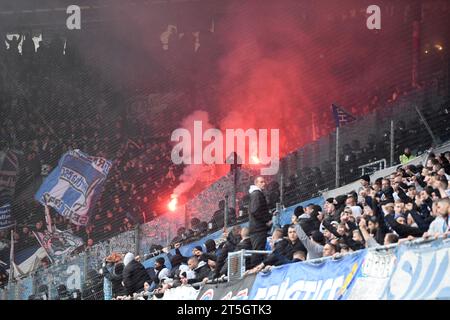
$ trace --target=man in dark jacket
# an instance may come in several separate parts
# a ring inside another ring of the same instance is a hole
[[[282,255],[286,257],[289,261],[293,259],[293,254],[298,251],[301,251],[306,253],[307,251],[302,242],[298,239],[298,234],[297,236],[295,225],[290,225],[288,231],[288,238],[284,241],[286,241],[286,244],[284,250],[282,251]]]
[[[113,297],[121,296],[122,295],[126,294],[123,285],[122,287],[123,273],[124,267],[123,263],[119,261],[120,262],[115,262],[110,272],[106,267],[103,267],[102,269],[104,277],[111,281],[112,285],[112,293]]]
[[[217,260],[216,267],[217,277],[219,274],[220,271],[221,273],[222,268],[226,266],[226,260],[228,256],[228,252],[234,252],[237,245],[241,240],[241,228],[238,224],[238,226],[234,226],[227,236],[227,240],[223,245],[220,251],[220,253]],[[250,248],[251,250],[251,246],[250,244]]]
[[[189,279],[188,283],[193,284],[201,282],[210,275],[210,269],[207,262],[201,261],[200,262],[198,258],[194,256],[190,258],[189,257],[188,263],[189,269],[195,272],[195,278]]]
[[[271,243],[272,251],[269,255],[265,257],[262,263],[259,267],[260,269],[268,265],[278,266],[288,262],[288,260],[285,256],[286,249],[289,241],[283,238],[283,233],[282,229],[275,229],[272,235]]]
[[[264,177],[258,176],[254,181],[254,185],[251,186],[249,190],[250,195],[249,214],[249,233],[253,251],[254,250],[264,250],[266,246],[267,234],[271,227],[272,221],[272,216],[269,211],[263,190],[265,189],[266,183]],[[262,255],[252,255],[252,264],[257,265],[262,261],[263,257]]]
[[[136,292],[141,292],[144,286],[144,282],[150,281],[149,277],[143,265],[135,260],[134,254],[130,253],[125,254],[124,263],[125,267],[123,273],[123,284],[125,288],[128,295],[131,295]]]

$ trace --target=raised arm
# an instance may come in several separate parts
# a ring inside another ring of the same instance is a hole
[[[323,252],[323,247],[320,245],[312,241],[306,234],[300,225],[301,224],[296,224],[295,226],[296,232],[300,241],[301,241],[307,250],[309,252],[313,251],[314,252],[322,254]]]

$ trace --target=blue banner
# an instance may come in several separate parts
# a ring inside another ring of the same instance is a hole
[[[335,300],[340,299],[352,285],[355,276],[361,264],[366,251],[361,251],[337,260],[333,259],[328,259],[319,264],[307,262],[302,262],[285,265],[273,269],[267,273],[259,273],[254,283],[253,287],[249,296],[249,300]]]
[[[342,298],[342,300],[378,300],[382,299],[383,294],[394,269],[396,256],[395,257],[396,248],[389,249],[384,249],[367,251],[360,268],[356,275],[350,290],[347,291]]]
[[[0,230],[8,228],[14,225],[11,218],[11,208],[10,204],[6,204],[2,206],[0,206]]]
[[[428,299],[450,299],[450,241],[437,240],[428,244],[414,245],[402,245],[398,247],[396,252],[397,262],[384,294],[383,298],[390,300],[405,300]]]
[[[71,220],[71,222],[77,225],[87,225],[89,218],[89,212],[95,203],[101,191],[101,188],[106,178],[111,166],[111,161],[97,157],[92,157],[78,150],[74,150],[64,154],[60,160],[58,165],[45,180],[37,192],[35,197],[41,204],[51,206],[60,214]]]

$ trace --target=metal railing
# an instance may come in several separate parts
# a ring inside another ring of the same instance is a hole
[[[380,159],[382,160],[375,161],[358,167],[358,169],[360,169],[362,170],[361,175],[372,174],[373,172],[385,169],[387,165],[386,159]]]
[[[267,255],[271,253],[271,251],[259,250],[240,250],[240,251],[228,253],[228,281],[232,281],[242,279],[246,270],[246,258],[250,257],[255,254],[262,255]]]

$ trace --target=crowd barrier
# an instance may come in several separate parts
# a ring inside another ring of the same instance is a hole
[[[354,190],[358,190],[360,186],[359,180],[353,182],[339,188],[328,191],[322,193],[323,198],[325,199],[338,196],[338,195],[347,194]],[[378,171],[370,176],[370,180],[372,182],[381,177],[385,177],[396,171],[396,168],[400,165],[394,165],[396,166],[389,167],[382,170]],[[408,164],[415,165],[424,164],[429,155],[430,152],[427,152],[411,160]],[[446,142],[438,147],[430,150],[434,153],[438,155],[438,154],[443,153],[450,150],[450,142]]]

